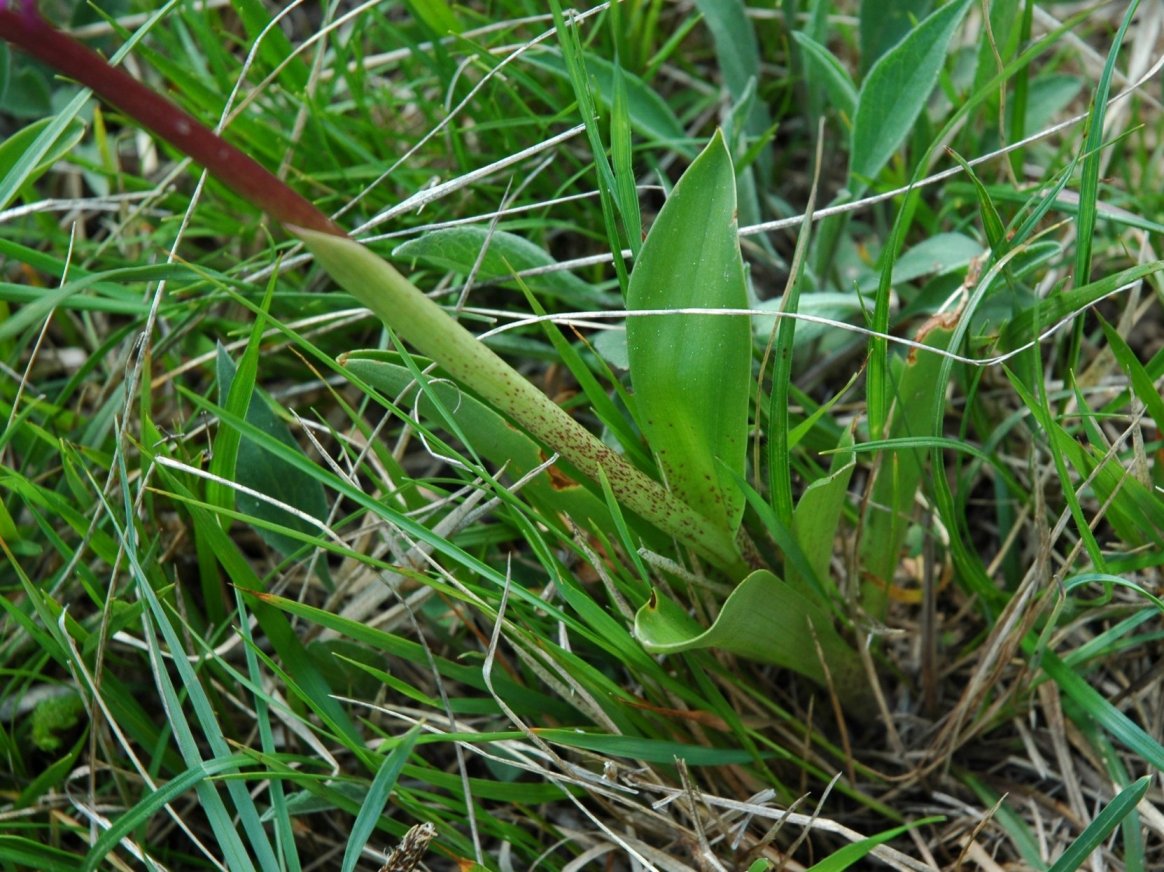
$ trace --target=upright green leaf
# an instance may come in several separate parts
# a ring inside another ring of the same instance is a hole
[[[916,494],[923,481],[927,449],[911,442],[908,447],[882,452],[874,476],[871,493],[864,516],[859,548],[860,562],[865,578],[865,608],[875,617],[883,612],[909,527],[913,520]],[[946,381],[940,377],[942,358],[932,352],[912,350],[907,360],[895,360],[895,394],[890,431],[891,439],[912,439],[936,436],[935,422],[944,403]],[[945,350],[950,345],[952,328],[938,322],[918,333],[917,340],[934,349]]]
[[[922,110],[940,74],[950,40],[973,0],[956,0],[934,12],[874,64],[861,88],[853,126],[850,166],[849,189],[854,192],[862,190],[874,179],[909,133]]]
[[[1077,221],[1077,243],[1075,269],[1075,280],[1077,284],[1087,284],[1090,278],[1092,251],[1092,235],[1095,225],[1102,143],[1104,136],[1104,120],[1116,58],[1130,23],[1139,5],[1139,0],[1133,0],[1127,8],[1120,27],[1114,39],[1096,90],[1089,120],[1082,174],[1080,179],[1079,206]]]
[[[341,872],[354,872],[361,856],[363,848],[375,829],[377,823],[384,811],[388,799],[421,734],[421,724],[416,724],[403,736],[384,760],[374,779],[350,833],[341,867]]]
[[[611,159],[615,182],[615,198],[627,243],[632,252],[632,257],[637,257],[641,249],[641,216],[633,165],[633,145],[625,78],[616,56],[614,68],[613,87],[614,92],[610,122]]]
[[[739,100],[746,90],[750,79],[758,79],[760,74],[760,53],[755,31],[747,16],[744,0],[695,0],[695,4],[712,34],[718,62],[726,88],[734,100]],[[758,104],[752,109],[756,116],[764,115],[762,106]],[[766,126],[766,122],[756,118],[761,129]]]
[[[822,88],[827,95],[829,104],[834,108],[851,124],[857,107],[858,93],[848,72],[827,47],[817,42],[804,33],[796,31],[791,35],[803,51],[803,56],[808,74],[808,85],[813,88]]]
[[[237,454],[231,477],[240,485],[298,510],[323,522],[328,516],[327,498],[320,484],[294,467],[235,432],[231,441]],[[295,450],[301,450],[287,427],[274,413],[263,396],[253,388],[253,370],[240,406],[236,409],[247,421]],[[244,491],[234,494],[234,504],[241,511],[258,519],[272,522],[306,533],[318,533],[318,528],[303,518]],[[226,351],[220,345],[216,361],[221,403],[233,398],[231,388],[236,375],[235,367]],[[293,538],[256,525],[256,532],[272,547],[285,556],[300,550],[301,544]],[[318,571],[326,573],[326,565],[320,562]]]
[[[808,485],[797,503],[793,519],[793,532],[817,579],[822,580],[827,578],[837,531],[845,507],[849,482],[856,466],[853,448],[853,436],[850,429],[846,429],[843,433],[829,473]],[[788,578],[792,581],[799,572],[793,564],[787,567]]]
[[[930,13],[934,5],[933,0],[895,0],[889,4],[881,0],[861,0],[859,16],[859,28],[860,68],[862,72],[869,71],[882,56],[896,45],[908,34],[915,24]]]
[[[1060,857],[1051,868],[1049,872],[1072,872],[1082,866],[1092,852],[1101,846],[1115,827],[1127,816],[1133,812],[1152,784],[1152,776],[1146,775],[1124,788],[1088,825],[1080,836]]]
[[[651,448],[657,454],[670,489],[719,528],[734,531],[741,520],[745,500],[735,480],[744,472],[752,350],[748,317],[705,314],[657,314],[628,318],[627,331],[631,377],[642,426]],[[742,309],[747,306],[746,286],[737,233],[735,181],[731,158],[719,132],[678,182],[651,229],[630,279],[627,310],[671,310],[689,308]]]
[[[767,188],[772,172],[772,149],[765,146],[773,134],[774,129],[766,103],[757,94],[761,76],[759,40],[743,0],[695,0],[695,4],[712,35],[718,64],[724,84],[731,98],[731,114],[720,122],[738,161],[737,195],[740,218],[746,225],[762,221],[759,191]],[[745,156],[741,154],[742,140],[750,144]]]
[[[744,0],[695,0],[695,4],[712,34],[718,64],[727,90],[735,107],[746,106],[746,115],[740,127],[751,137],[760,137],[771,124],[771,119],[764,101],[756,99],[749,101],[748,95],[756,89],[761,79],[761,57],[758,40],[752,20],[748,16]],[[768,162],[761,156],[761,164]]]

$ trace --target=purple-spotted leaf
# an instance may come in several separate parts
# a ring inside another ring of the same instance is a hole
[[[737,483],[744,473],[752,349],[748,315],[684,314],[655,314],[628,318],[627,331],[629,364],[640,423],[671,490],[719,529],[735,532],[742,517],[745,499]],[[737,232],[735,177],[731,157],[719,131],[678,182],[650,230],[632,274],[628,290],[627,310],[681,310],[687,308],[744,309],[747,305],[746,285]]]
[[[605,476],[619,503],[671,536],[683,542],[733,576],[740,577],[747,571],[731,531],[708,523],[704,515],[661,486],[596,437],[408,281],[392,265],[352,239],[295,227],[295,232],[330,276],[421,352],[435,361],[451,378],[524,429],[527,434],[559,455],[582,474],[596,481]]]

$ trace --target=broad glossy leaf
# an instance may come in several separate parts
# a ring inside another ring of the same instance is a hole
[[[849,188],[854,192],[863,190],[878,174],[906,137],[924,107],[941,71],[950,40],[973,0],[956,0],[931,14],[875,63],[869,72],[860,91],[852,135]]]
[[[731,531],[738,529],[745,502],[737,482],[744,472],[752,350],[749,317],[705,314],[657,314],[627,319],[628,358],[640,423],[652,451],[657,455],[670,489],[718,528]],[[633,271],[628,290],[627,311],[689,308],[744,309],[747,305],[746,286],[737,233],[735,181],[731,158],[719,132],[678,182],[651,229]]]
[[[747,658],[788,668],[823,684],[825,680],[823,669],[815,654],[814,635],[823,651],[833,683],[844,700],[846,694],[863,694],[864,682],[859,658],[836,633],[829,610],[766,570],[757,570],[740,583],[724,603],[720,614],[710,628],[704,630],[679,606],[655,593],[635,616],[635,634],[647,651],[657,654],[671,654],[707,648],[719,648]]]

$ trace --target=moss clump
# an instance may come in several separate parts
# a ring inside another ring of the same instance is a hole
[[[75,728],[80,721],[85,709],[83,699],[76,693],[69,694],[46,699],[38,703],[32,711],[31,720],[31,740],[39,750],[50,752],[58,750],[62,744],[61,735]]]

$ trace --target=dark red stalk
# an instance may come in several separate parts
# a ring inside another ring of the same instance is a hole
[[[39,13],[36,0],[0,0],[0,38],[90,89],[107,102],[203,166],[218,180],[281,223],[338,236],[347,236],[344,231],[310,202],[257,162],[216,134],[192,116],[76,40],[49,25]]]

